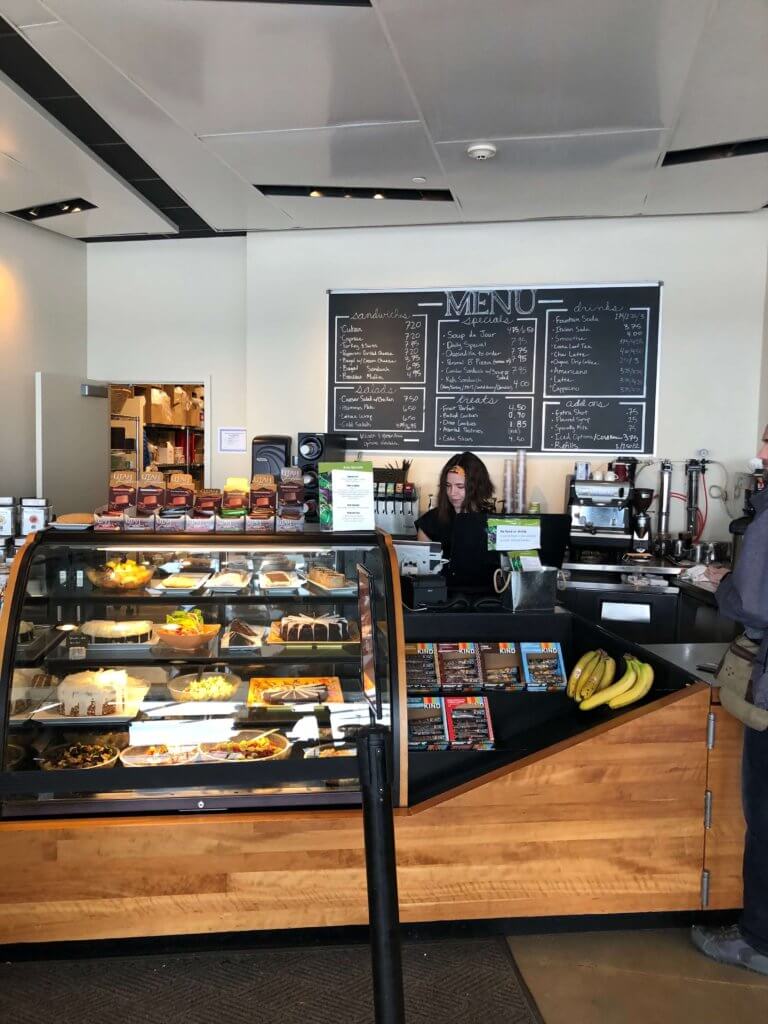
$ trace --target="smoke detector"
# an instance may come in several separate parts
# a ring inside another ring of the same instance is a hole
[[[475,160],[482,161],[493,158],[497,152],[496,146],[491,143],[475,143],[467,147],[467,155]]]

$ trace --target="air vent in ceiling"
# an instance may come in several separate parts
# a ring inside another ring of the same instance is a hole
[[[96,208],[95,204],[89,202],[81,198],[73,198],[52,203],[41,204],[14,211],[10,211],[10,215],[24,220],[33,222],[52,217],[78,213]]]
[[[345,187],[265,185],[258,184],[253,186],[267,196],[289,198],[308,198],[317,199],[330,198],[403,201],[453,202],[453,196],[449,190],[437,189],[409,189],[378,187]]]
[[[666,153],[662,166],[666,166],[731,158],[735,157],[764,154],[768,153],[768,139],[764,138],[750,140],[721,143],[687,149],[673,150]]]

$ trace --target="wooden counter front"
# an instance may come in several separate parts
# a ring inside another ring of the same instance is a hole
[[[514,767],[430,805],[396,813],[401,918],[407,922],[465,919],[699,909],[704,848],[703,803],[707,769],[706,731],[710,690],[697,685]],[[359,811],[316,811],[0,824],[0,942],[7,943],[362,924],[367,921],[362,825]]]

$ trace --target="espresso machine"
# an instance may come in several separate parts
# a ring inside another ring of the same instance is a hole
[[[618,563],[632,546],[633,537],[632,502],[633,487],[628,480],[582,480],[570,475],[567,479],[566,505],[571,521],[569,544],[571,553],[571,560],[595,563]]]

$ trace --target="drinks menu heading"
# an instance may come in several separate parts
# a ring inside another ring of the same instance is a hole
[[[378,292],[333,292],[329,293],[328,430],[347,435],[350,448],[373,451],[505,451],[522,448],[539,452],[652,454],[654,450],[661,284],[566,286]]]

